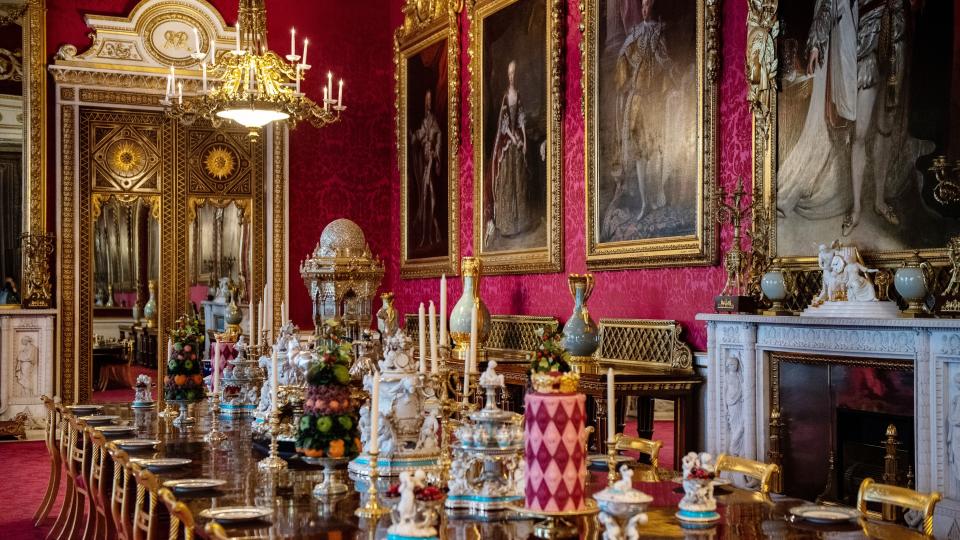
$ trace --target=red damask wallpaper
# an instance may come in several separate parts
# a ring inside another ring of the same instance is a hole
[[[564,274],[486,277],[482,280],[481,295],[493,313],[551,315],[566,320],[574,307],[566,286],[566,273],[585,273],[585,217],[583,120],[580,108],[581,89],[580,42],[578,0],[569,0],[567,10],[565,102],[564,113]],[[721,267],[597,272],[595,290],[589,304],[593,318],[619,317],[677,319],[687,328],[686,339],[697,349],[706,349],[706,329],[693,319],[698,312],[712,311],[713,298],[723,286],[723,273]],[[719,163],[720,181],[729,187],[741,174],[748,182],[751,176],[751,120],[746,98],[747,87],[744,72],[744,55],[746,23],[746,1],[727,0],[723,3],[722,26],[722,76],[719,97]],[[467,83],[464,79],[462,96],[461,191],[461,234],[462,256],[472,253],[473,169],[467,106]],[[391,272],[386,284],[398,294],[397,307],[404,313],[413,312],[420,301],[438,297],[438,279],[399,280],[394,257]],[[392,209],[390,246],[392,254],[399,251],[399,175],[391,160]],[[468,70],[466,14],[461,17],[463,51],[462,58],[463,78],[469,77]],[[460,293],[459,280],[451,280],[451,307]],[[723,229],[721,246],[724,250],[730,239],[730,230]],[[391,0],[391,11],[399,13],[403,0]]]

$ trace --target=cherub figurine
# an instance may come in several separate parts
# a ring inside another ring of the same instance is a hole
[[[633,490],[633,479],[634,471],[627,465],[625,464],[620,467],[621,478],[613,484],[613,489],[617,491],[622,491],[624,492]]]
[[[479,383],[481,387],[504,387],[504,376],[501,374],[497,374],[496,369],[497,364],[495,360],[489,360],[487,368],[480,376]]]

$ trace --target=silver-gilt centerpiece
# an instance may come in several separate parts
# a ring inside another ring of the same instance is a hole
[[[246,342],[246,336],[241,336],[234,346],[237,356],[229,360],[220,382],[220,410],[222,415],[228,417],[247,416],[253,414],[260,400],[260,391],[264,381],[264,371],[260,366],[258,360],[251,357],[250,348]]]
[[[522,415],[500,409],[496,402],[497,391],[504,386],[504,376],[496,373],[496,362],[491,359],[485,372],[481,374],[479,384],[486,394],[485,408],[468,414],[468,420],[458,427],[455,433],[457,441],[454,446],[453,457],[448,483],[449,492],[445,504],[447,508],[465,511],[471,515],[486,516],[503,510],[523,499],[524,482],[524,451]]]

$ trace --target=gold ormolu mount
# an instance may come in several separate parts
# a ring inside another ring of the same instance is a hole
[[[724,257],[724,265],[727,277],[723,290],[715,299],[715,311],[723,313],[753,313],[756,309],[756,301],[747,289],[750,277],[749,255],[741,249],[741,224],[746,214],[752,214],[754,205],[759,204],[755,201],[744,204],[747,193],[743,186],[743,177],[738,177],[736,188],[728,195],[718,186],[715,197],[717,201],[717,220],[721,225],[729,222],[732,226],[733,236],[729,250]]]

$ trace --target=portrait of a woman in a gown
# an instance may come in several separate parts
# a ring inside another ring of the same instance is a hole
[[[931,3],[920,0],[869,1],[865,0],[810,0],[781,6],[781,21],[787,33],[781,37],[781,86],[778,111],[778,150],[780,167],[777,173],[778,255],[805,255],[814,241],[841,237],[870,251],[943,246],[947,230],[959,231],[956,220],[946,220],[923,197],[925,163],[943,148],[943,137],[916,108],[915,91],[943,76],[949,69],[929,80],[930,67],[949,55],[950,50],[933,50],[923,40],[923,33],[951,33],[937,28]],[[943,95],[923,106],[947,99],[950,92],[947,88]],[[951,2],[939,2],[936,10]]]
[[[486,228],[488,237],[497,234],[506,237],[512,237],[529,229],[530,216],[527,200],[527,187],[529,180],[529,172],[526,155],[527,151],[526,117],[522,101],[515,84],[516,70],[516,61],[509,61],[507,68],[507,76],[508,86],[504,92],[497,117],[497,129],[490,169],[492,174],[493,212],[488,218]]]

